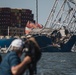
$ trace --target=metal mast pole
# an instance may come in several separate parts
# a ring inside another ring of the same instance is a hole
[[[38,0],[36,0],[36,21],[38,24]]]

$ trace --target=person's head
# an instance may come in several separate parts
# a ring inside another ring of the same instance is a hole
[[[29,42],[31,41],[35,44],[35,48],[36,47],[39,49],[40,48],[37,42],[34,37],[32,37],[28,38],[25,42],[26,44],[24,45],[28,44],[32,44]]]
[[[24,47],[23,52],[25,52],[29,50],[32,50],[33,48],[37,50],[40,50],[40,48],[35,38],[36,37],[30,37],[26,39],[24,43]]]
[[[14,40],[13,40],[9,47],[10,52],[11,51],[15,51],[19,54],[22,54],[23,48],[23,41],[20,39],[16,39]]]

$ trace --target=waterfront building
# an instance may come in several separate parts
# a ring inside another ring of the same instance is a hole
[[[32,10],[28,9],[14,9],[6,7],[2,8],[0,8],[0,35],[7,35],[8,33],[8,27],[16,27],[17,31],[19,29],[22,28],[20,31],[25,28],[27,22],[30,21],[34,22],[35,24],[34,15],[33,13],[32,15]],[[12,32],[11,29],[10,32]],[[21,32],[24,33],[24,32],[25,31]],[[12,35],[11,33],[10,35]],[[16,34],[17,34],[17,33],[16,32]],[[18,32],[18,34],[19,34],[19,33]],[[21,33],[20,32],[20,34],[21,34]],[[17,29],[17,28],[18,28],[18,29]]]

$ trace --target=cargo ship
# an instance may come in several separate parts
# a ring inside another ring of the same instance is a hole
[[[74,0],[64,0],[60,1],[62,2],[60,6],[58,7],[60,0],[55,0],[54,4],[50,13],[44,26],[41,26],[40,24],[39,28],[40,26],[40,31],[38,27],[39,26],[36,27],[35,25],[34,28],[30,28],[32,27],[29,28],[31,29],[27,28],[27,33],[29,29],[31,32],[29,32],[32,36],[33,34],[36,36],[34,36],[36,40],[40,46],[41,51],[44,52],[69,52],[73,51],[71,50],[73,46],[76,42],[76,33],[75,35],[76,31],[76,15],[75,17],[76,13],[76,1]],[[70,34],[72,33],[72,35],[68,36],[68,35],[66,31],[66,35],[63,33],[65,32],[64,29],[61,30],[62,27],[66,27]],[[57,34],[60,32],[62,34],[57,35],[53,35],[53,32]],[[67,34],[68,38],[69,39],[65,41],[65,39],[64,39],[66,36]],[[9,44],[13,41],[13,38],[10,42],[10,43],[7,43]],[[29,27],[28,25],[33,26],[29,24],[27,25],[25,26]],[[4,42],[4,46],[6,45],[7,48],[9,45],[8,46],[7,46]],[[5,40],[8,42],[10,41]],[[38,32],[37,29],[37,27],[38,28]],[[1,42],[0,46],[2,44]],[[39,24],[35,24],[37,25]],[[56,38],[57,37],[59,38]]]
[[[62,43],[58,44],[54,43],[56,44],[53,44],[52,40],[53,39],[44,35],[35,35],[33,36],[40,47],[40,50],[43,52],[73,52],[72,49],[72,48],[76,42],[76,35],[72,35],[68,40],[66,43]],[[1,46],[0,50],[1,48],[0,53],[7,53],[8,52],[7,49],[13,40],[17,38],[11,38],[9,39],[4,39],[0,40],[0,48]],[[25,41],[28,39],[25,38],[21,38]]]

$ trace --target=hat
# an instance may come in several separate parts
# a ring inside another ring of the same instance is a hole
[[[23,46],[23,41],[20,39],[14,39],[16,40],[12,41],[11,46],[14,46],[20,48]]]
[[[7,47],[7,52],[12,50],[12,48],[13,46],[18,48],[18,50],[22,48],[24,44],[24,42],[20,39],[15,39],[15,41],[14,39],[8,48]]]

